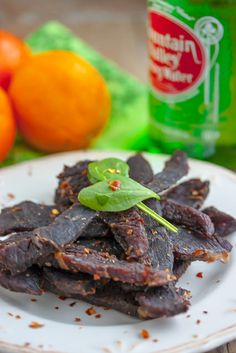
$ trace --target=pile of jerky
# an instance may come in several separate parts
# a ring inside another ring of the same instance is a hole
[[[3,209],[0,215],[0,235],[2,239],[0,246],[0,285],[12,291],[40,295],[49,291],[59,295],[83,300],[92,304],[114,309],[130,315],[145,319],[176,315],[188,309],[190,295],[188,291],[178,287],[178,280],[192,262],[197,260],[210,262],[217,261],[227,262],[232,246],[224,237],[236,230],[236,219],[213,207],[202,208],[209,191],[209,182],[198,179],[191,179],[175,185],[180,179],[188,173],[188,165],[186,155],[180,151],[176,151],[158,174],[154,174],[150,165],[140,154],[130,157],[127,162],[130,168],[130,177],[161,195],[161,201],[150,199],[144,203],[178,227],[178,233],[173,233],[161,226],[154,220],[135,207],[123,212],[114,213],[97,212],[78,204],[78,192],[90,184],[87,175],[88,160],[81,161],[71,167],[66,166],[59,176],[59,183],[55,195],[55,205],[47,206],[28,201]]]

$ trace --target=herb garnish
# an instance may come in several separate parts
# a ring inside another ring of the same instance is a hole
[[[160,200],[160,196],[154,192],[135,181],[129,177],[129,167],[127,163],[117,158],[108,158],[97,162],[91,162],[88,166],[88,178],[93,185],[83,188],[80,192],[78,196],[80,203],[88,207],[97,211],[116,212],[123,211],[135,206],[136,206],[155,220],[162,225],[174,232],[177,232],[177,228],[165,219],[159,215],[143,203],[142,201],[153,198]]]

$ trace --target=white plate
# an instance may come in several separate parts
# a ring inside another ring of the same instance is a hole
[[[37,302],[31,301],[32,297],[27,295],[11,293],[4,289],[0,289],[0,349],[5,352],[100,353],[177,353],[204,352],[236,337],[236,286],[235,282],[236,262],[235,250],[233,250],[230,263],[226,265],[220,263],[208,264],[200,262],[193,263],[182,279],[180,284],[185,288],[192,291],[192,305],[188,313],[179,315],[173,318],[142,321],[135,319],[111,310],[107,311],[101,308],[96,308],[97,313],[101,314],[101,318],[97,319],[93,316],[89,316],[84,312],[90,305],[77,301],[74,306],[69,306],[74,300],[69,299],[62,301],[52,294],[48,294],[36,298]],[[1,206],[7,206],[23,200],[28,199],[40,202],[51,203],[57,182],[55,177],[62,168],[63,164],[71,165],[81,159],[97,159],[115,154],[91,151],[68,153],[52,156],[0,170],[0,198]],[[216,206],[236,217],[236,175],[220,167],[206,163],[192,160],[190,176],[211,180],[211,191],[206,204]],[[160,170],[166,157],[150,155],[148,157],[155,171]],[[151,338],[145,340],[139,337],[141,329],[148,329]],[[28,326],[33,321],[43,324],[43,328],[33,329]],[[115,153],[116,157],[124,158],[128,155],[124,153]],[[204,272],[204,279],[197,278],[195,273]],[[236,233],[230,237],[234,246],[236,242]],[[81,322],[75,322],[75,317],[81,317]],[[13,200],[11,194],[16,195]],[[20,319],[15,317],[20,314]]]

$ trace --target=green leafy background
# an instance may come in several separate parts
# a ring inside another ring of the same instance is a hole
[[[112,62],[108,60],[94,50],[58,22],[49,22],[28,37],[26,41],[34,53],[40,52],[53,49],[62,49],[72,51],[79,54],[95,66],[105,79],[108,85],[112,98],[112,111],[110,120],[106,128],[102,134],[93,145],[92,148],[108,150],[125,149],[145,149],[147,138],[147,91],[146,86],[131,76],[121,70]],[[2,165],[7,165],[39,157],[43,154],[31,148],[25,144],[22,138],[18,136],[14,147],[9,156]]]

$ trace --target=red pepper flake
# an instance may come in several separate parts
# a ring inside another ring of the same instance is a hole
[[[119,180],[115,180],[111,182],[109,182],[109,186],[112,191],[116,191],[121,188],[121,182]]]
[[[15,195],[14,194],[9,192],[7,195],[8,198],[11,199],[15,199]]]
[[[141,216],[139,219],[138,217],[138,221],[143,224],[144,224],[144,220]]]
[[[201,322],[201,320],[197,320],[196,323],[198,326]]]
[[[67,297],[63,296],[58,296],[58,300],[59,299],[63,301],[67,299]]]
[[[54,309],[57,310],[60,308],[57,306],[55,306]]]
[[[101,318],[101,314],[96,314],[95,317],[96,319],[100,319]]]
[[[94,307],[92,307],[88,308],[85,312],[87,315],[91,316],[96,314],[96,309],[95,311]]]
[[[33,329],[36,329],[44,327],[44,325],[34,321],[32,321],[30,325],[29,323],[29,327]]]
[[[196,277],[201,278],[203,278],[204,274],[203,276],[203,272],[198,272],[196,275]]]
[[[100,280],[101,277],[99,275],[95,274],[94,273],[93,277],[94,280],[97,281],[95,280]]]
[[[208,314],[208,311],[204,310],[203,313],[204,314]]]
[[[33,298],[31,298],[31,302],[37,302],[37,299]]]
[[[60,189],[65,189],[69,187],[69,183],[67,181],[63,181],[60,185]]]
[[[12,313],[8,312],[8,315],[12,317],[14,316]]]
[[[74,321],[76,322],[80,322],[81,320],[81,318],[77,317],[75,317]]]
[[[74,307],[76,304],[76,302],[73,302],[69,304],[70,307]]]
[[[20,315],[16,315],[15,318],[17,319],[21,319],[21,316]]]
[[[140,333],[140,337],[144,339],[146,339],[150,338],[150,334],[149,333],[146,329],[142,329],[142,331]]]

